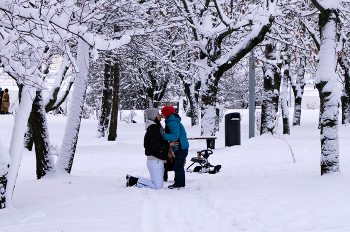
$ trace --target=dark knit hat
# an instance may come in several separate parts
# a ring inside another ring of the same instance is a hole
[[[161,111],[163,115],[167,118],[172,114],[175,113],[175,108],[172,106],[165,106]]]
[[[159,112],[159,110],[154,108],[149,109],[145,110],[145,114],[147,119],[152,120],[152,121],[155,120]]]

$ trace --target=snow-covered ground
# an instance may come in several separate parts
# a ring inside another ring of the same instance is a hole
[[[220,132],[217,133],[216,148],[208,160],[213,164],[222,164],[222,169],[216,175],[192,173],[186,173],[186,188],[182,190],[168,190],[167,186],[173,182],[165,183],[163,190],[140,189],[135,187],[125,188],[125,174],[148,177],[148,173],[143,147],[144,126],[141,113],[135,117],[136,124],[122,122],[118,124],[118,137],[116,142],[109,142],[102,138],[95,138],[97,120],[83,120],[78,145],[71,175],[58,176],[54,175],[36,181],[35,172],[35,152],[24,151],[21,167],[13,197],[13,209],[0,210],[0,232],[63,232],[132,231],[157,232],[168,231],[185,232],[212,231],[297,232],[311,231],[318,232],[350,232],[350,126],[339,125],[341,172],[320,177],[320,149],[319,132],[317,128],[318,110],[302,110],[301,127],[292,127],[290,136],[284,136],[292,148],[297,162],[293,163],[290,149],[283,141],[270,135],[258,136],[248,140],[248,111],[238,110],[242,115],[241,127],[242,131],[242,146],[225,147],[224,136],[224,123],[220,123]],[[54,147],[60,147],[64,130],[66,118],[59,116],[48,115],[51,142]],[[14,118],[10,115],[0,116],[1,139],[7,149],[9,146]],[[190,158],[196,155],[196,151],[205,148],[205,141],[191,141],[186,167],[191,163]],[[183,122],[190,137],[199,135],[200,127],[190,127],[190,119],[183,116]],[[168,178],[173,180],[173,171]]]

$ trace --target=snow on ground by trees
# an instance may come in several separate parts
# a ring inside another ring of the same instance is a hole
[[[262,231],[276,231],[293,232],[297,231],[344,232],[350,229],[349,210],[350,150],[348,143],[350,138],[348,126],[339,125],[340,148],[342,160],[340,164],[341,172],[321,177],[319,162],[320,149],[317,110],[303,110],[301,118],[301,127],[291,127],[291,135],[284,135],[294,151],[296,160],[294,164],[289,148],[281,140],[269,134],[248,139],[248,110],[234,110],[241,113],[242,146],[224,147],[224,124],[220,122],[220,130],[217,134],[216,148],[208,160],[213,164],[222,164],[222,170],[216,175],[192,173],[186,173],[186,188],[182,190],[167,190],[167,185],[172,184],[173,172],[169,173],[169,183],[165,183],[164,190],[125,188],[125,177],[127,173],[148,178],[149,174],[147,169],[143,146],[144,126],[142,113],[138,111],[134,119],[139,123],[119,122],[118,137],[115,142],[110,142],[105,139],[95,137],[98,120],[82,119],[81,132],[71,175],[48,176],[36,181],[34,152],[24,152],[12,204],[17,210],[4,209],[0,211],[1,222],[0,231],[42,232],[53,231],[85,232],[100,231]],[[60,146],[64,132],[60,129],[65,125],[67,118],[59,116],[48,115],[48,122],[52,144]],[[0,116],[3,144],[9,144],[13,123],[13,116]],[[190,165],[190,158],[196,156],[196,151],[205,148],[205,141],[191,141],[186,166]],[[200,126],[190,127],[190,118],[180,113],[189,136],[197,136],[200,131]],[[282,133],[282,123],[280,117],[278,133]]]

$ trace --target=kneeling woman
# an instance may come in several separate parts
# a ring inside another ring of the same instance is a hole
[[[150,174],[151,180],[140,177],[135,177],[128,175],[126,177],[127,181],[126,186],[128,187],[133,186],[150,188],[155,189],[159,189],[163,188],[164,163],[167,158],[169,149],[171,149],[170,146],[175,146],[175,142],[171,142],[165,141],[163,137],[164,133],[164,128],[160,125],[161,118],[158,109],[145,109],[146,120],[145,129],[146,129],[146,133],[144,137],[144,142],[145,154],[147,157],[147,166]]]

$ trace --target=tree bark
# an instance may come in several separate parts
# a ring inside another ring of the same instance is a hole
[[[283,134],[287,134],[290,135],[289,115],[288,97],[288,84],[291,79],[290,74],[290,55],[288,50],[288,46],[286,46],[285,53],[283,57],[283,69],[284,71],[282,81],[282,88],[281,105],[282,109],[283,129]],[[292,103],[290,102],[289,102],[290,105]]]
[[[61,171],[71,172],[72,167],[78,139],[82,116],[86,89],[87,84],[87,80],[89,65],[89,46],[86,42],[79,38],[78,42],[77,61],[77,65],[80,71],[76,73],[76,78],[74,82],[74,90],[73,90],[71,102],[69,110],[69,114],[62,143],[61,150],[57,162],[57,169]]]
[[[3,146],[3,145],[0,138],[0,209],[2,209],[6,207],[6,195],[7,175],[8,173],[10,160],[9,159],[8,153]]]
[[[56,76],[56,80],[53,88],[49,94],[46,103],[43,99],[41,95],[41,97],[40,104],[44,104],[45,106],[45,112],[48,112],[57,109],[63,103],[66,98],[68,94],[70,89],[71,83],[68,85],[66,93],[59,99],[57,98],[60,88],[60,87],[64,79],[69,68],[70,63],[68,57],[64,55],[64,59],[61,67],[57,73]],[[34,119],[33,114],[37,114],[32,111],[28,120],[28,129],[25,135],[24,142],[24,147],[26,148],[30,151],[32,151],[33,146],[34,142],[33,135],[33,127]],[[42,128],[36,129],[39,130],[45,131],[47,129]],[[50,151],[46,151],[47,155]],[[38,155],[39,158],[42,155]],[[48,68],[47,66],[47,70],[48,72]],[[40,143],[44,144],[44,142]],[[46,116],[42,116],[45,117],[46,119]],[[35,104],[34,101],[33,104]],[[38,123],[37,126],[39,126]]]
[[[33,142],[32,131],[32,123],[31,125],[32,118],[31,114],[29,115],[27,126],[27,130],[24,136],[24,147],[30,151],[32,151],[34,140]],[[17,84],[19,89],[18,96],[19,100],[19,104],[21,102],[22,92],[24,86],[22,85],[24,84]]]
[[[32,113],[31,113],[28,120],[27,128],[27,132],[25,133],[24,140],[24,147],[30,151],[32,151],[33,146],[34,142],[33,137],[33,127],[32,123],[33,119]]]
[[[51,92],[50,92],[46,102],[45,103],[45,111],[48,112],[52,110],[53,110],[53,108],[57,109],[63,102],[57,102],[58,98],[58,94],[60,90],[61,85],[69,69],[70,63],[68,58],[67,55],[65,55],[61,66],[59,70],[56,75],[56,79],[52,89],[51,88]]]
[[[9,154],[11,161],[7,177],[7,183],[5,197],[6,195],[6,207],[11,206],[13,192],[15,187],[16,182],[22,157],[24,135],[27,128],[26,127],[31,110],[32,104],[35,97],[35,88],[30,86],[22,86],[21,90],[22,90],[21,96],[22,96],[16,115],[11,139]]]
[[[298,69],[297,77],[296,80],[291,82],[292,83],[292,87],[294,94],[294,100],[295,104],[294,105],[294,109],[293,126],[300,126],[301,116],[301,111],[302,99],[304,91],[305,82],[304,79],[305,71],[305,67],[306,57],[304,56],[300,58],[300,63]]]
[[[146,108],[151,107],[153,107],[153,102],[156,101],[160,101],[164,97],[165,91],[171,78],[169,77],[162,81],[159,77],[155,75],[157,73],[153,71],[155,69],[156,63],[157,62],[151,62],[149,69],[147,72],[148,79],[151,83],[146,88],[145,92],[147,93],[148,101],[148,106],[146,106]],[[170,74],[165,74],[168,75]]]
[[[33,103],[32,108],[28,121],[28,128],[24,140],[24,147],[31,151],[33,147],[33,143],[35,145],[36,163],[36,171],[37,179],[39,179],[46,175],[49,172],[55,171],[55,166],[53,157],[51,151],[51,147],[48,130],[46,116],[46,112],[48,112],[59,107],[64,101],[57,102],[57,98],[60,87],[69,68],[70,63],[66,55],[60,69],[56,75],[56,80],[54,86],[49,95],[46,102],[44,101],[41,90],[36,92],[36,96]],[[67,91],[65,95],[68,95]],[[66,98],[63,96],[64,100]]]
[[[117,130],[119,101],[119,89],[120,71],[120,67],[118,62],[115,62],[113,66],[113,82],[112,101],[112,107],[110,123],[109,130],[108,141],[115,141],[117,137]]]
[[[191,126],[199,125],[199,102],[198,104],[199,98],[199,92],[201,84],[201,81],[195,81],[194,83],[192,79],[190,83],[187,83],[183,75],[179,73],[179,76],[182,81],[184,85],[184,91],[189,103],[189,108],[187,112],[186,113],[187,116],[191,118]]]
[[[218,119],[216,115],[217,92],[218,88],[218,84],[212,81],[213,78],[209,77],[210,78],[207,78],[205,83],[202,84],[202,91],[203,89],[201,100],[201,118],[202,122],[201,127],[201,135],[204,136],[214,136],[216,132],[216,124]]]
[[[106,61],[105,65],[104,74],[104,87],[103,91],[102,104],[101,113],[98,126],[98,133],[97,137],[105,137],[108,128],[109,122],[109,118],[111,110],[112,96],[112,88],[111,84],[112,80],[112,67],[110,61]]]
[[[275,50],[275,46],[271,42],[266,45],[265,55],[267,60],[264,64],[263,68],[264,78],[264,83],[263,87],[264,91],[262,99],[261,123],[260,132],[261,135],[265,133],[274,133],[278,108],[279,95],[279,91],[281,82],[281,78],[280,69],[272,62],[268,62],[268,59],[272,61],[277,58],[273,57]]]
[[[51,151],[49,135],[46,117],[46,113],[45,108],[43,101],[42,92],[37,90],[33,104],[30,118],[32,118],[31,122],[32,128],[32,132],[35,150],[36,158],[36,171],[37,179],[39,179],[46,175],[49,172],[55,171],[55,166],[53,157]]]
[[[342,55],[338,57],[338,62],[343,70],[344,72],[344,82],[343,93],[341,98],[342,108],[342,124],[350,124],[350,72],[349,68],[350,66],[348,62],[347,63],[345,59]]]
[[[4,209],[6,206],[6,199],[5,192],[6,194],[7,177],[8,172],[9,164],[1,165],[1,170],[2,170],[0,174],[0,209]]]
[[[320,60],[317,73],[316,86],[319,92],[321,105],[320,114],[321,160],[321,175],[339,171],[339,147],[338,130],[339,100],[340,96],[338,95],[339,89],[337,89],[337,77],[335,72],[336,68],[337,59],[336,46],[339,40],[338,27],[340,26],[337,11],[331,9],[329,10],[321,10],[321,13],[319,17],[319,22],[321,35]]]
[[[290,78],[289,77],[289,70],[285,69],[282,81],[282,85],[281,102],[282,111],[283,129],[283,134],[287,134],[290,135],[289,116],[288,96],[288,82]]]
[[[344,94],[343,95],[341,98],[342,110],[342,124],[350,124],[350,97],[348,95]]]

